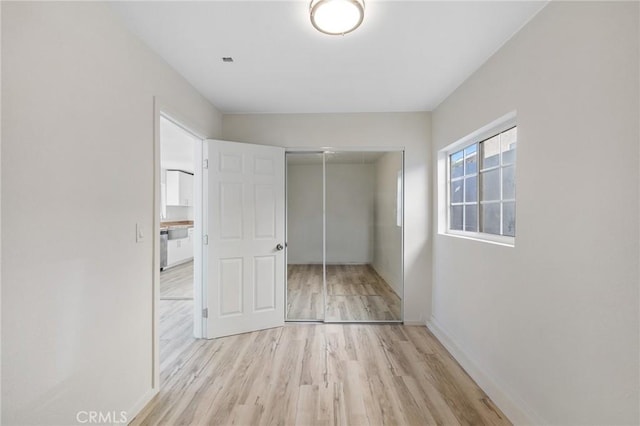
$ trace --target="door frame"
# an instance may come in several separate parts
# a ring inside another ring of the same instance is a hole
[[[401,259],[402,269],[401,273],[402,293],[400,315],[401,319],[396,321],[380,320],[352,321],[343,321],[338,323],[382,324],[386,323],[399,324],[404,324],[405,300],[406,293],[405,284],[405,221],[406,215],[405,200],[406,184],[405,169],[406,163],[405,159],[406,151],[405,146],[369,146],[333,147],[329,146],[315,147],[304,146],[306,147],[285,147],[285,242],[288,242],[288,189],[287,185],[288,169],[286,158],[287,154],[300,154],[354,152],[401,152],[401,174],[402,178],[401,185],[402,189],[401,200],[402,209],[401,214],[402,227],[401,236]],[[326,315],[326,300],[327,294],[326,271],[326,239],[326,159],[323,154],[323,188],[322,192],[323,202],[323,269],[324,309]],[[322,320],[300,320],[287,318],[288,294],[288,273],[285,273],[285,323],[290,322],[294,323],[299,322],[303,323],[307,322],[332,324],[337,322],[327,322],[324,314]],[[285,243],[285,267],[288,268],[288,250]]]
[[[203,141],[207,138],[202,130],[183,114],[158,97],[154,95],[153,139],[153,218],[152,243],[153,247],[152,264],[152,388],[155,394],[160,388],[160,363],[159,348],[160,344],[159,329],[160,275],[160,233],[161,199],[161,157],[160,118],[164,117],[195,137],[200,140],[199,145],[195,150],[194,165],[194,238],[201,238],[202,218],[202,175],[203,171],[202,152]],[[202,338],[203,328],[202,310],[203,306],[202,289],[202,246],[201,242],[194,245],[194,338]],[[200,267],[196,267],[196,259],[199,259]]]

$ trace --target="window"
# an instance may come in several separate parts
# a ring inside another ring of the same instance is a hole
[[[448,154],[448,230],[454,233],[476,233],[511,237],[515,237],[515,165],[517,138],[517,127],[513,126],[484,139],[467,145]]]

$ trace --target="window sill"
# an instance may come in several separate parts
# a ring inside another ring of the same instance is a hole
[[[486,243],[508,247],[515,247],[515,237],[496,235],[481,233],[472,232],[454,231],[449,230],[447,231],[439,233],[440,235],[476,241]]]

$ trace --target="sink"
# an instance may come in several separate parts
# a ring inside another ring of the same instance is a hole
[[[168,239],[171,240],[179,239],[183,239],[188,237],[188,228],[186,227],[175,227],[177,228],[170,227],[168,231]]]

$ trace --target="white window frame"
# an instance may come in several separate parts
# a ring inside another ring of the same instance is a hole
[[[482,207],[479,187],[481,170],[480,165],[481,150],[479,144],[484,141],[513,127],[517,126],[516,120],[517,116],[515,111],[500,118],[453,143],[438,152],[438,205],[438,234],[443,235],[491,243],[511,247],[515,247],[515,237],[479,232],[450,229],[450,204],[451,196],[450,163],[449,159],[451,155],[474,144],[478,144],[478,164],[476,173],[478,188],[477,196],[478,216]],[[501,195],[500,205],[504,202],[502,198],[502,184],[500,186]],[[497,166],[501,171],[499,176],[502,176],[502,163]]]

